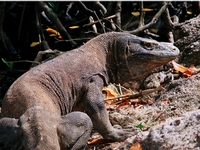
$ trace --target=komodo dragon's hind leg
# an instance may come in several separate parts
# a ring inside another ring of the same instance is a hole
[[[89,139],[92,128],[92,123],[90,119],[85,113],[79,112],[73,112],[61,117],[62,116],[51,113],[43,108],[39,107],[33,107],[29,109],[20,117],[20,121],[24,139],[23,140],[25,147],[25,149],[30,150],[64,150],[68,149],[75,150],[82,150],[86,147],[88,139]]]
[[[25,150],[60,150],[60,147],[58,139],[57,131],[57,127],[60,116],[49,112],[49,111],[44,109],[44,108],[37,106],[36,106],[29,108],[19,119],[19,125],[21,128],[23,136],[23,143]]]

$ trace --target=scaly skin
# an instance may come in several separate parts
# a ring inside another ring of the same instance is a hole
[[[102,88],[110,82],[121,83],[133,80],[137,80],[148,76],[152,70],[176,58],[180,51],[172,45],[143,38],[126,33],[121,33],[113,32],[100,35],[87,42],[86,44],[74,50],[65,53],[47,62],[33,68],[20,77],[11,85],[4,98],[2,105],[2,118],[7,117],[7,121],[0,119],[0,126],[4,127],[10,125],[12,129],[17,126],[17,132],[22,139],[22,142],[18,144],[25,149],[59,149],[83,149],[90,134],[92,126],[105,138],[117,141],[122,141],[126,139],[129,133],[113,128],[109,120],[107,111],[104,105],[102,94]],[[7,131],[0,135],[0,144],[6,145],[5,140],[1,140],[1,136],[7,134]],[[74,111],[82,111],[87,114],[81,113],[77,115]],[[14,125],[9,118],[15,118]],[[67,127],[70,123],[71,130]],[[71,131],[69,134],[67,128]],[[12,145],[16,147],[17,144]]]

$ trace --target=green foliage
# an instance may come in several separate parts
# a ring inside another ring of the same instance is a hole
[[[135,126],[138,127],[136,128],[142,129],[143,127],[142,123],[139,124]]]
[[[12,62],[7,62],[5,58],[0,59],[7,65],[10,70],[12,70],[14,63]]]
[[[57,14],[57,16],[61,16],[63,12],[63,10],[59,10],[60,3],[58,2],[47,2],[49,6],[53,11],[53,12]]]

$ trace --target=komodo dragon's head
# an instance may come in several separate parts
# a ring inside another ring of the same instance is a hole
[[[128,34],[123,34],[120,36],[116,37],[115,43],[113,49],[113,50],[115,54],[115,63],[117,63],[116,68],[117,80],[120,82],[125,82],[142,79],[149,75],[154,69],[176,58],[179,54],[179,49],[171,44],[172,43],[157,42],[157,41],[139,37],[134,35]]]

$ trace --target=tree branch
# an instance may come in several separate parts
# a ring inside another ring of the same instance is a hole
[[[136,34],[146,29],[147,29],[156,23],[158,19],[164,11],[165,11],[169,4],[169,2],[166,2],[162,7],[152,19],[151,22],[150,22],[147,24],[143,26],[139,27],[136,29],[132,31],[127,31],[132,34]]]
[[[72,45],[73,46],[77,45],[77,43],[73,41],[71,37],[60,21],[57,16],[52,10],[52,9],[49,8],[44,2],[40,1],[39,2],[38,1],[40,8],[44,11],[47,16],[52,22],[55,26],[58,31],[62,36],[64,39],[70,40],[70,42]]]
[[[144,16],[143,5],[143,1],[141,1],[140,4],[140,19],[139,26],[137,27],[142,27],[144,24]]]
[[[118,0],[116,8],[115,13],[117,17],[116,19],[116,23],[119,28],[121,28],[121,10],[122,10],[121,6],[121,2],[119,1]]]

